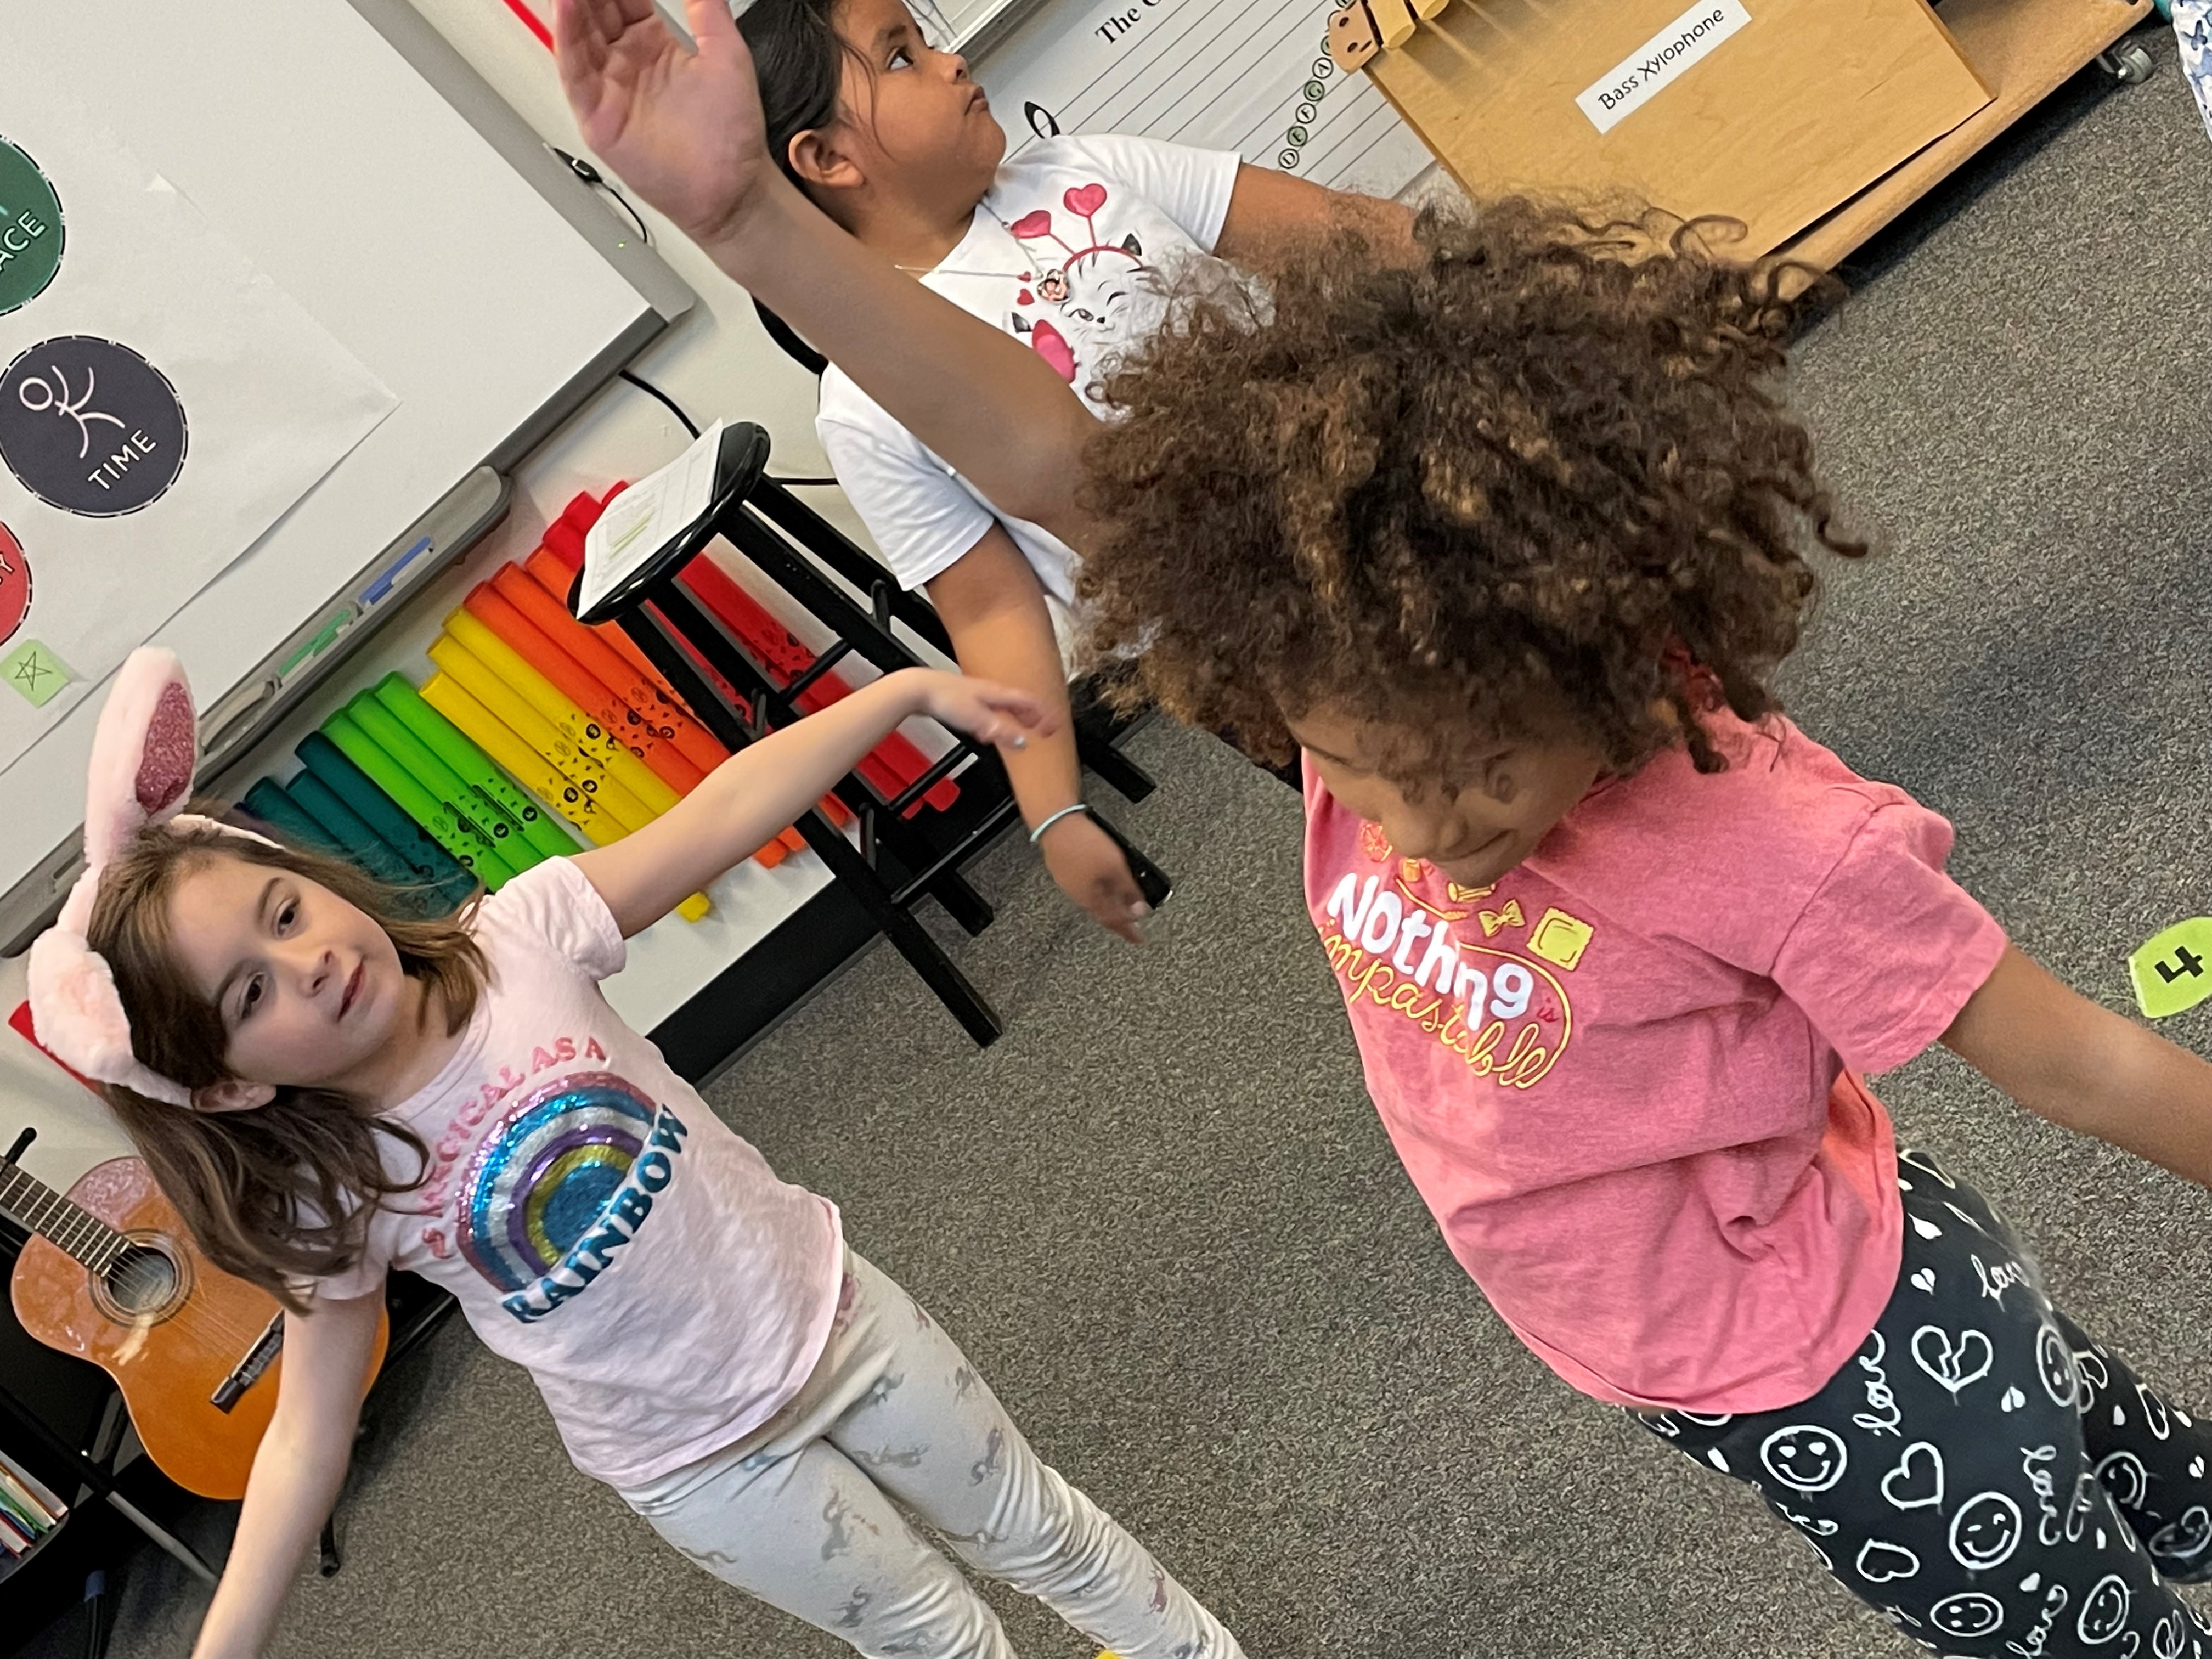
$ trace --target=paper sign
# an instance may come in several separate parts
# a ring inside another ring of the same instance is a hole
[[[724,422],[718,419],[672,462],[616,496],[586,536],[584,571],[577,603],[578,615],[588,614],[672,542],[692,527],[711,506]]]
[[[1751,21],[1741,0],[1704,0],[1678,17],[1577,97],[1577,103],[1600,133],[1605,133]]]
[[[44,644],[35,640],[27,640],[0,661],[0,678],[34,707],[42,707],[71,682],[73,677]]]
[[[2184,1011],[2212,996],[2212,918],[2197,916],[2170,927],[2138,948],[2129,959],[2130,974],[2141,1007],[2146,1017],[2157,1020]]]

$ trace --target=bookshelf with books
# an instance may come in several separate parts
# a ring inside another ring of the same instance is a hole
[[[69,1513],[69,1507],[18,1462],[0,1451],[0,1583],[4,1583],[21,1563],[34,1554],[59,1530]]]

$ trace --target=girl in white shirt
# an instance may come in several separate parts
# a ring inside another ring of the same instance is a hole
[[[845,1244],[836,1206],[777,1176],[604,1000],[599,982],[623,967],[626,939],[745,856],[908,716],[925,713],[1013,753],[1053,733],[1054,718],[1018,690],[919,669],[890,675],[730,758],[677,808],[618,844],[548,861],[448,919],[404,921],[390,894],[351,869],[178,811],[198,759],[191,703],[173,655],[143,649],[118,674],[93,754],[85,877],[31,959],[31,1001],[40,1040],[101,1090],[210,1257],[286,1302],[279,1402],[255,1459],[228,1565],[194,1649],[198,1659],[258,1654],[344,1474],[389,1269],[404,1267],[448,1289],[487,1346],[530,1370],[573,1458],[702,1567],[873,1655],[1014,1659],[1000,1622],[957,1567],[908,1523],[916,1515],[974,1567],[1022,1588],[1127,1659],[1242,1659],[1237,1643],[1127,1532],[1040,1460],[951,1338],[914,1301]],[[544,1650],[526,1627],[513,1650]]]
[[[1236,155],[1115,135],[1048,138],[1007,162],[1006,137],[963,58],[933,49],[901,0],[755,0],[738,21],[757,70],[769,154],[794,184],[862,244],[980,319],[1027,342],[1099,414],[1091,392],[1115,353],[1151,332],[1160,313],[1157,269],[1205,254],[1259,268],[1275,238],[1341,222],[1384,240],[1404,240],[1411,217],[1403,209],[1241,163]],[[1146,907],[1120,848],[1081,806],[1080,771],[1065,694],[1075,554],[1048,531],[992,504],[835,367],[823,375],[817,432],[838,477],[902,586],[927,589],[966,672],[1023,688],[1061,718],[1058,734],[1007,762],[1014,793],[1057,884],[1103,926],[1133,941]]]

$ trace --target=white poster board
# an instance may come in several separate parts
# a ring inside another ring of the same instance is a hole
[[[0,58],[0,134],[23,207],[0,199],[19,232],[18,279],[0,296],[0,769],[9,764],[299,501],[397,406],[392,392],[206,220],[195,205],[57,87],[57,74],[35,54],[14,46]]]
[[[1010,155],[1053,133],[1119,132],[1237,152],[1254,166],[1279,168],[1330,187],[1389,198],[1403,189],[1431,160],[1425,148],[1364,76],[1346,77],[1332,63],[1324,46],[1329,0],[1049,0],[984,58],[977,71],[1008,134]]]

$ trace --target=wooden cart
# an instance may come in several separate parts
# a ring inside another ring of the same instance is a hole
[[[1744,254],[1781,250],[1824,267],[1839,261],[2091,61],[2128,81],[2148,72],[2148,54],[2120,39],[2150,10],[2150,0],[1947,0],[1939,15],[1922,0],[1704,0],[1677,15],[1680,0],[1354,0],[1329,20],[1328,52],[1341,70],[1366,73],[1471,197],[1528,190],[1600,200],[1640,199],[1686,216],[1717,213],[1745,225]]]

